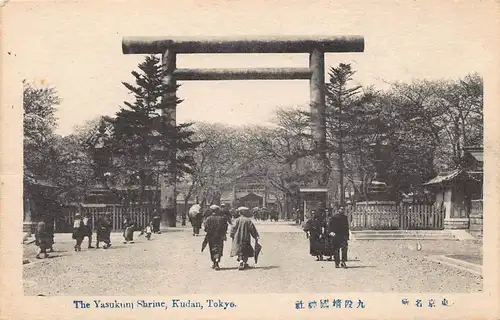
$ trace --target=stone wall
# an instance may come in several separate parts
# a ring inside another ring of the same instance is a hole
[[[469,227],[469,219],[467,218],[445,218],[444,223],[444,228],[447,229],[468,229]]]
[[[469,218],[470,221],[469,226],[469,233],[473,236],[478,239],[482,239],[483,233],[483,201],[481,200],[473,200],[472,203],[471,208],[471,212]]]

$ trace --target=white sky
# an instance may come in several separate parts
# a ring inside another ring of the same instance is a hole
[[[140,55],[122,55],[121,42],[123,36],[156,36],[293,35],[363,35],[365,39],[365,52],[352,54],[326,54],[327,69],[341,62],[353,62],[359,83],[384,88],[384,81],[409,81],[413,78],[457,78],[476,71],[483,75],[496,60],[493,12],[499,8],[493,1],[452,2],[448,1],[407,1],[403,4],[392,1],[335,1],[280,1],[200,1],[177,1],[174,7],[150,1],[102,3],[93,1],[75,4],[50,3],[34,4],[10,2],[3,13],[4,45],[3,61],[12,64],[18,78],[45,82],[57,88],[63,101],[58,110],[60,134],[69,134],[74,127],[100,115],[112,115],[129,96],[121,81],[134,81],[130,73],[144,57]],[[178,122],[197,121],[218,122],[238,125],[270,122],[277,106],[291,107],[308,105],[309,96],[308,81],[294,81],[257,81],[183,82],[178,95],[185,100],[178,108]],[[214,68],[219,67],[308,67],[308,54],[290,55],[227,55],[179,55],[178,67]]]

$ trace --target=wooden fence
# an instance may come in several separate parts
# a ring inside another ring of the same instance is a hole
[[[123,220],[125,216],[127,216],[134,220],[139,226],[144,226],[149,223],[153,209],[148,207],[129,207],[125,208],[118,205],[106,205],[108,206],[90,207],[67,207],[68,212],[65,215],[65,222],[67,226],[72,226],[74,221],[75,214],[79,212],[82,216],[88,213],[92,218],[92,227],[95,228],[95,224],[100,214],[103,214],[109,211],[112,224],[112,230],[115,231],[123,230]]]
[[[439,208],[433,205],[424,205],[402,204],[398,205],[392,204],[363,204],[347,209],[351,230],[365,230],[369,229],[374,230],[440,230],[444,229],[444,217],[445,215],[444,208]]]

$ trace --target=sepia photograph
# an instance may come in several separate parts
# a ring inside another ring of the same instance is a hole
[[[452,304],[450,294],[483,294],[485,290],[483,221],[490,219],[483,203],[487,194],[485,167],[488,134],[485,128],[485,80],[497,58],[492,35],[481,22],[492,2],[482,2],[475,11],[466,3],[447,2],[441,7],[426,2],[382,2],[365,10],[358,4],[334,5],[321,0],[306,12],[274,5],[275,17],[259,1],[255,8],[239,3],[247,12],[227,3],[209,6],[194,2],[176,6],[104,2],[12,3],[5,4],[1,17],[8,34],[1,54],[17,82],[9,81],[21,104],[15,106],[20,119],[12,119],[19,128],[19,208],[4,210],[18,218],[10,244],[19,250],[21,260],[9,261],[21,273],[22,294],[27,297],[80,297],[67,303],[75,309],[140,308],[232,309],[240,302],[222,298],[231,294],[252,294],[263,299],[269,294],[314,294],[331,298],[321,301],[321,308],[364,309],[363,293],[401,294],[399,305],[420,308],[444,308]],[[144,296],[135,300],[97,299],[84,300],[86,296]],[[311,309],[312,302],[296,298],[289,309]],[[334,300],[355,291],[355,298]],[[147,298],[168,295],[168,302]],[[197,300],[196,294],[210,295],[212,299]],[[422,294],[421,300],[409,298],[408,294]]]

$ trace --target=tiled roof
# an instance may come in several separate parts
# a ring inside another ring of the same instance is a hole
[[[442,173],[436,177],[432,179],[423,185],[431,185],[440,184],[446,182],[452,181],[453,180],[459,176],[461,172],[460,170],[455,170],[453,171],[445,173]]]

